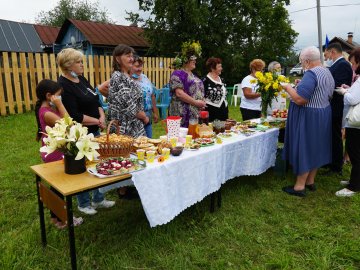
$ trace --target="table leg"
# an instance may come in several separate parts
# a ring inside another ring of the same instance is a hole
[[[67,214],[68,225],[69,243],[70,249],[71,265],[72,269],[75,270],[77,269],[76,257],[75,240],[74,228],[73,219],[72,200],[72,196],[66,196]]]
[[[41,179],[37,174],[36,177],[36,185],[37,189],[38,205],[39,211],[40,225],[42,244],[44,248],[47,244],[46,235],[45,221],[44,216],[44,208],[42,200],[40,199],[40,195],[39,184],[41,180]]]
[[[220,208],[222,203],[222,202],[221,187],[217,192],[217,201],[218,199],[217,203],[219,209]]]
[[[210,197],[210,212],[213,213],[215,209],[215,192],[211,194]]]

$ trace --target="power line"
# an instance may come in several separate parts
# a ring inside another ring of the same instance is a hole
[[[320,6],[321,8],[326,7],[337,7],[352,6],[359,6],[360,4],[360,3],[356,3],[354,4],[342,4],[328,5]],[[295,13],[308,10],[313,9],[317,8],[316,7],[317,6],[312,7],[298,10],[296,10],[288,13]]]

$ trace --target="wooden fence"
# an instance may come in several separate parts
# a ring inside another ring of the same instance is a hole
[[[0,56],[0,116],[11,114],[22,113],[33,109],[36,102],[36,84],[43,79],[53,79],[55,82],[61,73],[60,69],[56,63],[56,56],[53,54],[27,53],[3,52]],[[112,56],[89,56],[84,58],[84,75],[89,81],[91,85],[95,86],[111,77]],[[171,58],[156,57],[144,57],[144,66],[143,71],[158,89],[169,82],[171,71]]]

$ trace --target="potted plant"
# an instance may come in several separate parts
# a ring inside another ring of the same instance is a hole
[[[84,172],[86,170],[85,161],[85,157],[91,161],[100,154],[95,150],[99,149],[99,143],[92,141],[94,134],[88,134],[88,129],[75,121],[71,117],[67,115],[65,117],[57,121],[56,122],[54,127],[46,127],[46,136],[43,140],[45,145],[40,148],[40,152],[44,152],[48,154],[58,150],[64,153],[65,173],[72,174],[76,174]]]

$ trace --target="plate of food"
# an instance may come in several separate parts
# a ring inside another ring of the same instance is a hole
[[[184,148],[185,150],[192,151],[196,151],[200,149],[201,145],[199,143],[193,142],[191,143],[190,144],[190,145]]]
[[[212,138],[198,138],[194,140],[196,144],[197,143],[200,144],[201,147],[213,145],[215,144],[215,140]]]
[[[139,160],[136,158],[131,158],[115,157],[113,158],[108,158],[102,160],[93,167],[89,167],[87,170],[89,173],[100,178],[104,178],[122,175],[137,171],[142,170],[146,168],[146,162]]]

